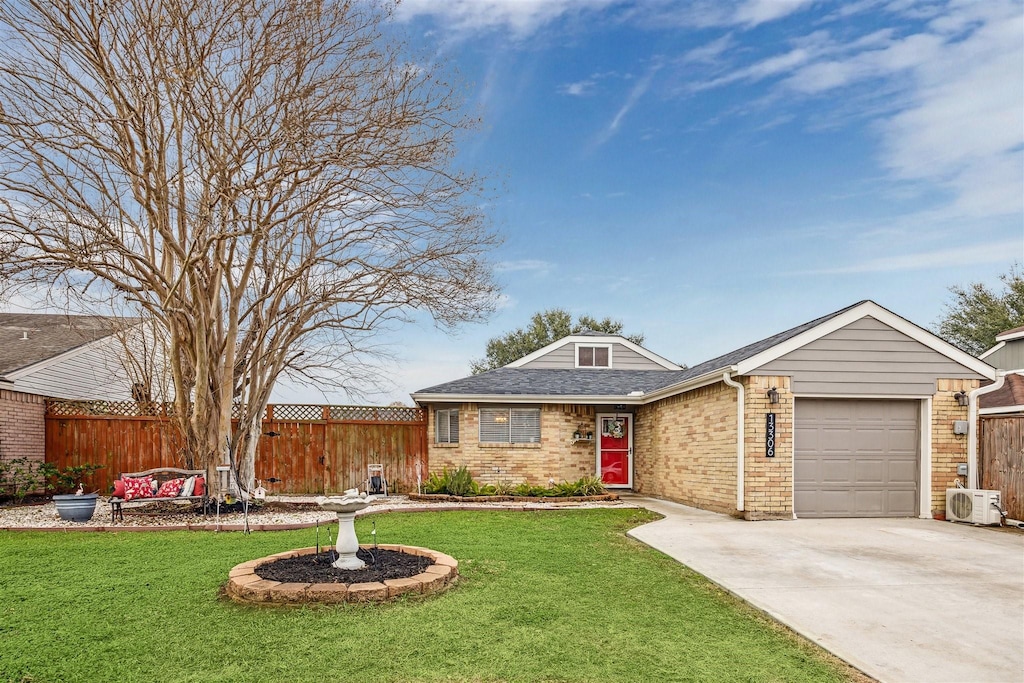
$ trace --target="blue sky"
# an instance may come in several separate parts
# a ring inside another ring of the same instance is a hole
[[[404,0],[395,15],[398,26],[426,59],[449,60],[464,84],[467,111],[482,116],[482,128],[462,141],[459,163],[488,175],[496,188],[486,209],[506,242],[492,255],[503,296],[490,321],[445,335],[426,321],[394,329],[380,340],[389,345],[394,360],[380,370],[388,389],[356,398],[286,382],[274,394],[277,402],[409,402],[408,392],[467,375],[471,359],[482,357],[487,339],[523,325],[534,312],[553,307],[622,320],[628,333],[642,332],[651,351],[690,365],[867,298],[927,328],[938,322],[952,286],[978,281],[998,287],[998,275],[1024,259],[1024,6],[1020,0],[948,1],[868,0]]]
[[[365,400],[408,400],[408,392],[468,374],[469,360],[482,356],[487,339],[524,324],[534,312],[552,307],[624,320],[627,333],[643,332],[652,351],[690,365],[863,299],[871,299],[927,328],[936,323],[949,299],[948,286],[978,281],[997,287],[999,275],[1024,259],[1024,15],[1021,2],[747,0],[740,2],[649,0],[405,0],[397,16],[416,46],[452,61],[467,85],[467,106],[484,118],[482,130],[463,141],[461,162],[495,178],[498,190],[488,210],[506,242],[493,256],[503,292],[500,308],[485,325],[468,326],[449,337],[424,324],[396,330],[389,340],[396,359],[385,373],[395,381],[393,389]],[[281,399],[320,398],[291,388],[278,393]]]

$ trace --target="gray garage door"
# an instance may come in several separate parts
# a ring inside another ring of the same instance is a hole
[[[794,504],[797,517],[849,517],[914,516],[918,515],[919,401],[904,400],[797,399],[795,406],[795,435]]]

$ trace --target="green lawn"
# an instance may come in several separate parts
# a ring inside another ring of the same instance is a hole
[[[218,595],[229,569],[237,563],[287,549],[314,544],[313,530],[253,534],[181,532],[137,533],[0,533],[0,681],[653,681],[843,681],[850,671],[667,557],[625,537],[624,531],[652,517],[643,511],[617,509],[555,512],[448,512],[377,515],[378,541],[424,545],[459,558],[462,580],[446,594],[387,605],[291,608],[239,606]],[[369,518],[356,523],[361,541],[369,538]]]

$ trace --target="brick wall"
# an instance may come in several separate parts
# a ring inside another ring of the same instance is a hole
[[[958,479],[963,485],[967,485],[966,477],[958,477],[956,473],[957,464],[967,462],[967,436],[953,434],[953,422],[957,420],[968,420],[968,407],[959,406],[954,395],[962,390],[969,393],[981,384],[976,380],[948,379],[938,379],[937,390],[932,399],[931,432],[932,449],[931,474],[931,507],[933,516],[945,516],[945,489],[955,487]]]
[[[0,389],[0,458],[8,459],[26,457],[42,462],[45,458],[45,397]]]
[[[790,387],[790,376],[753,376],[740,378],[745,388],[745,474],[744,517],[751,520],[768,519],[793,519],[793,414],[794,402]],[[775,456],[771,458],[766,457],[766,416],[770,411],[776,414]],[[778,404],[769,404],[767,393],[774,386],[780,395]]]
[[[732,513],[736,512],[736,390],[720,382],[640,407],[636,415],[634,454],[634,489],[641,493],[719,512]]]
[[[572,442],[572,434],[581,423],[585,429],[595,430],[596,410],[591,406],[553,404],[541,406],[541,442],[537,444],[480,444],[479,439],[479,416],[477,403],[459,405],[459,444],[435,444],[435,409],[439,406],[431,406],[428,415],[428,430],[429,470],[433,472],[466,466],[479,483],[527,483],[546,486],[551,478],[558,482],[576,480],[584,476],[594,476],[596,471],[595,441]]]

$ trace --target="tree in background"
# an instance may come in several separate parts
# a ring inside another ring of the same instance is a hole
[[[492,308],[495,291],[486,254],[497,241],[479,208],[480,179],[454,168],[457,137],[478,122],[466,119],[443,66],[409,57],[388,22],[392,3],[333,0],[225,0],[216,3],[185,0],[0,0],[0,281],[8,288],[49,288],[50,294],[76,298],[82,308],[117,297],[130,313],[153,321],[165,339],[175,401],[173,413],[185,438],[189,458],[211,471],[234,452],[242,487],[252,481],[263,412],[279,375],[288,372],[323,381],[323,372],[335,372],[341,385],[369,374],[361,361],[376,332],[416,311],[428,313],[442,328],[482,318]]]
[[[966,287],[952,286],[953,302],[946,304],[946,315],[937,326],[938,335],[976,357],[996,344],[996,334],[1024,325],[1024,280],[1018,266],[1014,265],[1009,272],[999,277],[1005,287],[1000,291],[992,291],[981,283],[972,283]]]
[[[581,315],[574,324],[571,313],[563,309],[556,308],[546,310],[533,315],[529,325],[512,331],[502,336],[490,339],[487,344],[485,358],[471,362],[471,372],[475,374],[502,367],[562,338],[588,330],[612,334],[622,334],[623,323],[607,317],[600,321],[590,315]],[[644,334],[622,335],[635,344],[642,345],[644,338]]]

